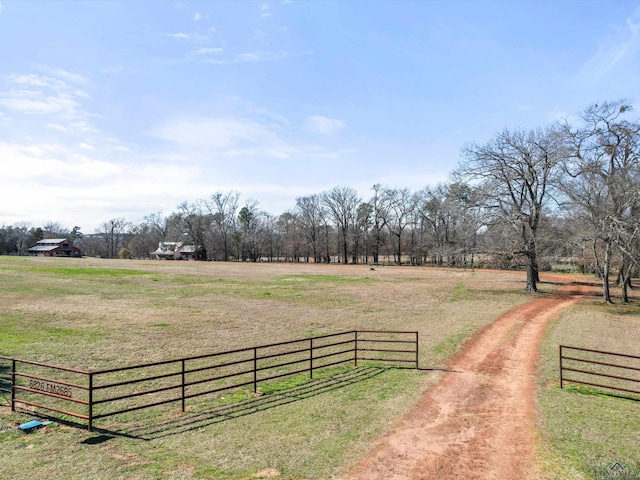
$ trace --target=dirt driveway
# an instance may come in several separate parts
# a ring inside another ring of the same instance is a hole
[[[483,479],[518,480],[539,478],[540,474],[535,461],[534,377],[540,342],[546,323],[563,309],[573,304],[588,288],[582,286],[566,285],[556,295],[538,298],[506,313],[467,342],[448,364],[448,371],[395,428],[382,439],[378,446],[345,477],[352,480],[463,479]]]

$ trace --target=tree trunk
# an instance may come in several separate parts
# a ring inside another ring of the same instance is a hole
[[[536,251],[535,242],[530,242],[527,253],[527,272],[526,291],[537,292],[537,282],[539,281]]]
[[[526,291],[537,292],[537,283],[535,271],[535,267],[531,257],[528,257],[527,264],[527,270]]]
[[[609,303],[613,303],[611,299],[610,291],[609,278],[610,274],[611,252],[612,245],[611,239],[607,238],[605,241],[605,250],[603,262],[602,280],[603,284],[603,297],[605,302]]]

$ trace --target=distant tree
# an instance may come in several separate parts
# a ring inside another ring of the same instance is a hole
[[[41,227],[31,228],[28,233],[28,236],[25,242],[27,249],[35,245],[36,243],[44,238],[44,233]]]
[[[323,219],[326,215],[320,194],[319,195],[315,194],[296,198],[296,210],[298,223],[301,231],[307,243],[307,251],[311,251],[315,263],[320,263],[321,259],[320,249],[321,245],[321,238],[323,223]],[[309,261],[307,254],[307,262]]]
[[[69,229],[57,222],[49,221],[43,225],[42,229],[44,237],[44,239],[67,238],[69,234]]]
[[[259,239],[260,249],[263,255],[271,262],[279,260],[281,255],[284,243],[284,238],[280,226],[279,219],[263,211],[263,215],[259,232]]]
[[[156,232],[152,226],[144,221],[131,227],[131,236],[126,247],[129,251],[130,256],[139,259],[148,259],[151,255],[158,247],[160,241],[157,236]]]
[[[303,241],[303,236],[300,231],[300,224],[297,215],[291,212],[284,212],[278,219],[278,229],[281,234],[282,242],[282,253],[285,262],[299,262],[301,256],[305,251],[307,263],[308,261],[309,249],[307,244]]]
[[[356,217],[354,237],[354,263],[358,263],[358,257],[361,250],[364,263],[368,263],[369,261],[370,250],[369,239],[369,232],[372,226],[373,208],[371,204],[363,201],[358,207]]]
[[[357,209],[361,200],[355,190],[349,187],[343,186],[338,186],[329,191],[322,194],[321,198],[324,205],[327,208],[329,215],[333,220],[340,234],[342,249],[342,263],[348,263],[348,249],[350,237],[357,214]]]
[[[208,228],[210,224],[211,220],[207,215],[206,205],[201,199],[191,203],[187,202],[181,203],[178,207],[178,214],[182,224],[184,236],[188,238],[193,243],[196,253],[196,260],[206,260],[207,256],[206,241]]]
[[[105,248],[107,255],[107,257],[113,259],[118,258],[117,254],[123,243],[126,230],[130,224],[123,218],[113,218],[101,224],[100,229],[96,231],[101,234],[105,244]]]
[[[20,255],[25,255],[29,252],[26,251],[33,245],[28,245],[29,239],[29,230],[30,224],[27,222],[18,222],[13,225],[16,242],[17,254]]]
[[[82,238],[84,234],[80,231],[82,227],[78,226],[74,226],[73,228],[68,234],[66,238],[72,242],[74,242],[77,240]]]
[[[372,209],[372,223],[371,227],[372,241],[372,247],[373,263],[379,263],[380,250],[384,242],[384,230],[386,226],[385,218],[387,217],[385,206],[382,200],[383,190],[382,186],[379,184],[375,184],[372,188],[374,193],[369,203]]]
[[[402,264],[403,246],[403,234],[408,226],[411,218],[411,215],[415,208],[415,198],[409,189],[388,188],[383,191],[382,202],[383,206],[384,222],[393,240],[395,262],[400,265]]]
[[[74,245],[79,248],[84,256],[108,258],[108,254],[107,243],[104,238],[104,233],[97,233],[95,234],[91,234],[85,235],[80,239],[76,241]]]
[[[3,225],[0,229],[0,254],[5,255],[18,255],[17,238],[13,226],[5,226]]]
[[[260,211],[258,202],[254,200],[248,200],[240,210],[238,216],[239,229],[240,235],[240,258],[243,260],[248,259],[255,262],[260,258],[259,230],[264,212]]]
[[[237,227],[236,222],[238,203],[240,195],[238,192],[231,192],[227,193],[215,192],[205,204],[211,217],[214,231],[216,235],[215,237],[221,247],[221,259],[226,262],[231,254],[232,236]]]

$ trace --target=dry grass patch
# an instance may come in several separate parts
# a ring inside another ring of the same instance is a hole
[[[0,354],[87,368],[102,368],[202,354],[355,329],[419,330],[421,367],[438,368],[472,334],[515,305],[526,302],[523,274],[384,266],[371,271],[368,266],[261,264],[20,258],[0,257],[0,289],[9,293],[0,297]],[[310,393],[294,397],[282,390],[263,397],[280,400],[273,407],[222,411],[228,399],[204,399],[183,416],[173,408],[145,410],[99,425],[108,429],[99,434],[53,426],[29,439],[46,461],[33,466],[24,452],[25,438],[11,432],[0,435],[4,466],[12,479],[46,475],[67,469],[67,478],[199,478],[248,479],[261,472],[278,471],[281,478],[329,478],[355,462],[370,448],[373,440],[387,430],[438,376],[436,372],[383,370],[328,390],[311,384]],[[14,415],[0,414],[0,422],[14,421]],[[98,435],[108,436],[104,443],[92,441]],[[165,429],[151,434],[158,425]]]

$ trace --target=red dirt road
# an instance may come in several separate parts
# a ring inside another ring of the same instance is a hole
[[[466,343],[448,364],[448,371],[436,385],[429,389],[422,399],[396,427],[382,439],[379,445],[345,477],[351,480],[382,480],[483,479],[518,480],[539,478],[540,474],[535,461],[535,413],[534,404],[535,384],[534,377],[540,342],[546,323],[563,309],[574,303],[586,287],[564,286],[558,295],[536,299],[505,314]]]

